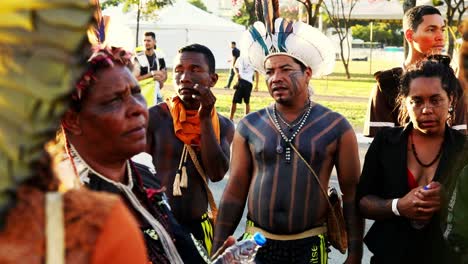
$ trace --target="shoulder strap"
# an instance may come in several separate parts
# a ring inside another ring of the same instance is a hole
[[[65,264],[65,233],[64,224],[63,201],[63,195],[58,192],[48,192],[45,197],[46,201],[46,264]]]
[[[150,64],[149,63],[148,58],[147,58],[145,53],[143,51],[142,53],[138,53],[136,57],[141,67],[149,67]]]
[[[199,174],[203,180],[204,185],[207,195],[211,213],[214,220],[216,219],[218,211],[213,195],[208,185],[206,175],[198,160],[197,156],[194,150],[191,146],[186,144],[187,145],[185,145],[190,156]]]

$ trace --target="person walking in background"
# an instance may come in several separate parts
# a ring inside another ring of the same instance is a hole
[[[371,260],[371,264],[392,263],[458,263],[450,259],[450,255],[442,236],[440,212],[443,194],[443,187],[449,179],[445,176],[451,162],[459,155],[466,139],[462,133],[449,127],[447,121],[452,112],[451,110],[459,98],[459,83],[452,70],[446,62],[431,59],[421,61],[409,67],[402,77],[399,98],[400,111],[399,120],[411,120],[404,127],[388,128],[382,129],[376,136],[367,151],[357,193],[357,201],[362,215],[366,218],[375,220],[364,241],[374,255]]]
[[[231,43],[231,50],[232,48],[231,55],[231,59],[227,62],[230,62],[230,72],[226,86],[223,88],[227,89],[230,89],[231,84],[235,75],[235,67],[237,59],[240,57],[240,50],[236,47],[236,43],[237,42],[233,41]]]
[[[446,26],[443,18],[439,10],[432,6],[423,5],[410,8],[403,17],[403,23],[404,37],[408,44],[409,52],[407,57],[402,67],[397,67],[389,70],[379,71],[374,74],[377,83],[371,92],[365,120],[363,135],[370,137],[374,137],[379,130],[384,127],[392,127],[400,125],[404,125],[407,120],[401,120],[405,123],[399,123],[398,116],[398,111],[399,107],[396,101],[398,93],[399,81],[405,69],[411,66],[430,55],[438,55],[443,51],[445,43]],[[455,129],[460,130],[464,133],[467,133],[467,106],[463,100],[459,100],[453,109],[455,116],[449,123]]]
[[[321,190],[322,186],[327,190],[333,167],[335,167],[343,196],[343,206],[349,245],[347,263],[361,263],[362,249],[363,219],[359,216],[355,201],[355,190],[359,179],[360,165],[356,136],[349,122],[341,115],[311,100],[309,86],[312,75],[317,76],[328,74],[333,70],[334,62],[333,46],[330,40],[318,30],[301,22],[289,22],[278,17],[274,24],[276,34],[284,34],[286,28],[295,29],[285,36],[284,42],[274,43],[268,48],[265,39],[256,37],[256,33],[266,31],[264,24],[258,21],[245,33],[241,46],[243,55],[261,72],[265,73],[268,89],[275,103],[257,112],[249,114],[240,121],[234,136],[229,179],[220,202],[220,210],[216,223],[214,249],[220,246],[227,236],[233,233],[241,219],[246,201],[248,206],[246,237],[259,230],[267,239],[267,243],[259,249],[255,263],[327,263],[327,242],[325,221],[329,207],[326,195]]]
[[[173,74],[175,95],[169,100],[153,107],[149,110],[149,124],[147,134],[147,151],[152,157],[157,173],[157,177],[168,190],[169,203],[177,220],[186,228],[210,251],[213,237],[213,225],[211,217],[216,214],[217,208],[208,185],[209,181],[216,182],[222,180],[229,168],[230,145],[234,134],[234,127],[231,121],[217,113],[215,106],[216,99],[211,90],[218,80],[218,76],[215,72],[215,58],[210,49],[200,44],[191,44],[180,49],[174,60]]]
[[[156,37],[154,32],[145,32],[144,37],[144,44],[145,50],[136,54],[134,69],[134,74],[138,81],[140,81],[151,78],[154,80],[154,90],[149,91],[151,101],[147,102],[149,106],[163,102],[163,98],[160,91],[163,87],[164,83],[167,79],[166,62],[165,64],[164,54],[156,45]],[[143,91],[144,93],[147,91]],[[148,99],[148,97],[144,97]]]
[[[236,112],[237,104],[241,104],[243,99],[245,105],[245,116],[250,112],[250,98],[252,90],[254,74],[255,76],[256,83],[255,87],[258,88],[258,73],[252,66],[248,61],[241,56],[236,62],[235,73],[237,77],[237,82],[234,86],[235,91],[233,97],[230,113],[230,120],[233,121],[235,112]]]

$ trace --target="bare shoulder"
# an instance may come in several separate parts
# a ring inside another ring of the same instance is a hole
[[[232,142],[232,140],[234,133],[235,128],[233,122],[227,118],[222,115],[218,114],[218,116],[220,124],[221,136],[229,139],[229,142]]]
[[[171,114],[168,107],[166,103],[162,103],[152,107],[149,109],[148,130],[152,131],[159,130],[164,127],[168,126],[172,127],[172,119]]]

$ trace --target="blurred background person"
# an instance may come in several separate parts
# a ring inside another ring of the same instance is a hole
[[[154,88],[144,92],[147,103],[150,106],[163,102],[163,97],[160,90],[163,88],[164,83],[167,79],[166,62],[165,64],[164,54],[161,49],[157,48],[156,41],[156,36],[154,32],[145,32],[144,37],[144,46],[145,50],[137,53],[135,58],[134,73],[138,81],[149,79],[154,80]]]
[[[237,106],[237,104],[241,104],[243,100],[245,104],[245,110],[244,115],[247,115],[250,111],[250,98],[252,90],[254,78],[255,73],[255,89],[259,90],[258,89],[258,81],[259,75],[257,71],[249,64],[248,60],[241,56],[236,62],[236,65],[234,69],[237,81],[233,88],[235,89],[232,101],[230,113],[230,120],[233,121]]]
[[[227,84],[226,85],[224,88],[226,89],[230,89],[230,87],[235,75],[235,67],[237,59],[240,57],[240,50],[236,47],[236,43],[237,42],[233,41],[231,43],[231,59],[227,62],[230,62],[231,68],[230,66],[230,71]]]

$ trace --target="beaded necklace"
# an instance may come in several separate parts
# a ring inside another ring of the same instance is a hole
[[[309,101],[309,105],[307,110],[301,119],[297,128],[295,131],[291,131],[292,133],[291,137],[288,138],[283,131],[278,121],[278,116],[276,108],[276,104],[274,104],[273,111],[273,115],[269,115],[269,116],[272,120],[275,127],[277,129],[285,143],[285,151],[283,150],[283,146],[280,142],[276,148],[277,155],[281,155],[284,151],[285,153],[285,159],[286,163],[290,163],[291,161],[291,148],[289,143],[293,144],[292,143],[295,138],[299,132],[303,127],[311,111],[313,105],[312,105],[311,101]]]
[[[77,176],[79,176],[83,183],[89,182],[89,177],[88,175],[90,172],[105,181],[113,185],[119,189],[128,200],[133,207],[151,226],[156,233],[163,248],[164,252],[171,263],[183,264],[183,262],[170,235],[165,228],[143,205],[138,198],[133,192],[133,178],[130,161],[126,161],[127,174],[128,178],[128,184],[126,185],[112,180],[99,173],[90,167],[80,155],[73,145],[71,143],[68,149],[73,168],[75,172],[78,172]]]
[[[280,121],[289,128],[289,131],[292,132],[294,127],[301,123],[305,117],[305,116],[307,112],[305,110],[302,114],[301,118],[296,122],[291,124],[285,121],[281,116],[281,114],[277,114],[277,116],[279,120]]]
[[[414,142],[413,136],[413,132],[410,133],[411,143],[411,148],[415,158],[418,163],[423,167],[431,167],[440,157],[442,153],[443,148],[443,144],[441,144],[440,148],[437,154],[433,160],[430,163],[426,164],[421,161],[418,156]]]

